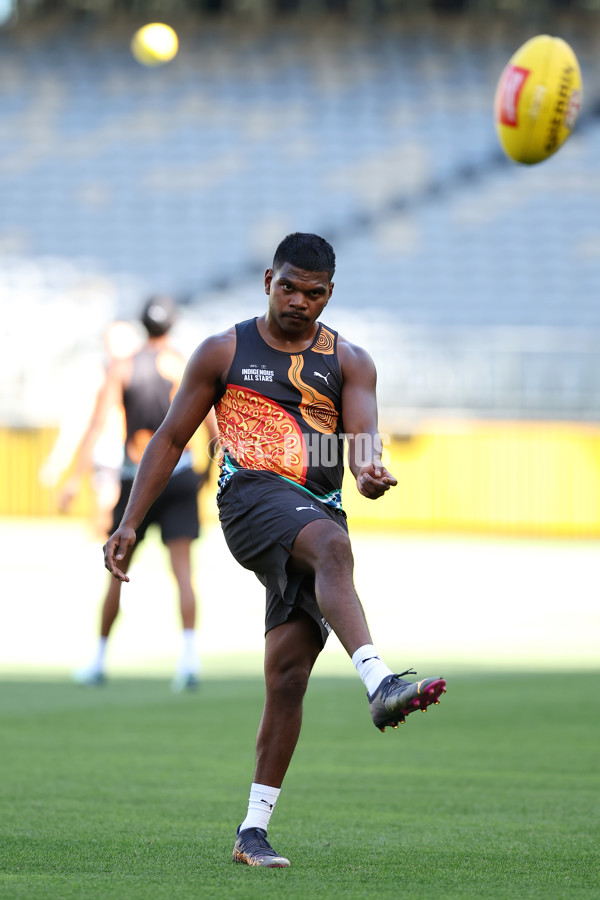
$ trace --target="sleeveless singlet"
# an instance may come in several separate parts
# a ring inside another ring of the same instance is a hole
[[[341,397],[342,381],[337,352],[338,333],[320,323],[314,342],[306,350],[293,354],[271,348],[260,335],[255,318],[236,324],[236,350],[227,378],[227,385],[215,408],[222,449],[219,492],[239,468],[268,471],[299,486],[326,505],[341,509],[344,440],[341,416]]]
[[[152,436],[160,426],[167,412],[178,385],[160,370],[161,351],[143,348],[134,355],[132,373],[129,385],[123,390],[123,401],[126,423],[126,435],[124,453],[124,461],[121,477],[125,479],[133,478],[146,446]],[[175,473],[191,465],[191,454],[186,450],[174,470]]]

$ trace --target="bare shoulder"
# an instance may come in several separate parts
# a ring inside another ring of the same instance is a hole
[[[210,336],[203,341],[194,351],[194,355],[201,356],[208,356],[225,357],[229,354],[233,355],[236,343],[236,333],[235,326],[224,331]]]
[[[342,336],[338,334],[338,357],[342,373],[345,378],[350,377],[356,374],[368,374],[370,375],[375,373],[375,365],[369,353],[363,348],[356,344],[352,343]]]
[[[157,357],[156,365],[159,373],[172,382],[177,384],[181,381],[185,367],[185,358],[176,348],[168,346],[161,350]]]
[[[236,330],[235,325],[234,325],[224,331],[213,335],[206,339],[203,343],[213,345],[216,347],[224,347],[235,346]]]
[[[107,368],[106,377],[107,382],[117,385],[125,386],[130,382],[133,366],[134,355],[122,358],[113,358]]]
[[[215,376],[224,377],[231,366],[235,352],[236,342],[236,334],[235,325],[223,332],[212,335],[205,339],[195,350],[190,359],[189,368],[195,371],[209,373]]]

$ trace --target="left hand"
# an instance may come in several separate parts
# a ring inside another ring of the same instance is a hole
[[[372,463],[360,468],[356,477],[357,488],[362,495],[370,499],[377,499],[383,495],[391,487],[397,485],[397,480],[380,464]]]

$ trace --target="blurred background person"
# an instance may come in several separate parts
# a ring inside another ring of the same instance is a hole
[[[112,362],[128,358],[140,348],[142,341],[137,328],[129,321],[117,320],[108,324],[103,335],[105,362],[82,380],[82,371],[73,372],[69,380],[69,403],[61,419],[57,436],[51,451],[40,469],[39,475],[40,481],[45,487],[56,488],[65,474],[75,462],[78,447],[96,415],[102,388]],[[94,494],[93,526],[95,534],[103,539],[112,522],[112,513],[119,496],[125,427],[123,407],[121,402],[113,404],[106,412],[106,421],[92,449],[91,466],[92,477],[91,482]],[[79,488],[79,479],[69,478],[59,493],[58,505],[61,512],[66,512]],[[79,413],[80,409],[86,410],[86,399],[82,398],[82,403],[73,402],[72,390],[87,394],[95,392],[94,406],[86,421]]]
[[[114,508],[112,530],[119,522],[127,502],[136,471],[146,445],[163,420],[183,375],[186,359],[170,344],[169,333],[175,321],[176,305],[169,296],[150,297],[143,310],[141,320],[147,332],[147,340],[137,352],[123,359],[113,359],[98,397],[92,419],[78,449],[72,474],[61,495],[60,506],[65,511],[80,489],[82,478],[91,470],[94,450],[111,410],[120,405],[125,417],[125,438],[120,476],[120,493]],[[169,552],[170,564],[177,583],[183,633],[183,643],[172,687],[178,690],[197,687],[200,673],[200,662],[195,635],[197,606],[191,573],[190,547],[199,533],[198,493],[209,476],[210,453],[201,471],[194,470],[191,448],[186,448],[167,487],[149,511],[138,534],[137,547],[141,543],[150,524],[160,525],[162,540]],[[121,584],[111,578],[103,601],[98,644],[93,659],[88,666],[75,672],[74,678],[80,683],[90,685],[104,683],[107,642],[119,612]],[[217,438],[216,423],[213,414],[207,419],[208,442]],[[133,547],[124,564],[128,568],[134,551]]]

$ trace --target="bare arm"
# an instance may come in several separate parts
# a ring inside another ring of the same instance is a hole
[[[208,442],[206,448],[206,452],[207,460],[205,468],[200,472],[201,480],[201,486],[208,479],[211,463],[213,461],[218,444],[219,438],[216,415],[212,408],[207,415],[203,423],[208,437]]]
[[[345,430],[348,436],[349,452],[349,467],[355,477],[359,492],[370,499],[377,499],[391,487],[397,484],[396,480],[381,463],[382,444],[377,425],[376,370],[371,357],[362,349],[341,339],[338,352],[342,373],[343,384],[342,393],[342,413]]]
[[[122,402],[122,389],[125,363],[121,361],[114,361],[108,369],[104,381],[97,395],[91,418],[75,454],[72,474],[64,486],[59,498],[59,507],[62,512],[66,512],[80,488],[82,477],[92,468],[92,459],[94,447],[102,433],[107,421],[109,413],[113,406],[119,406]]]
[[[162,424],[150,440],[145,450],[134,481],[130,497],[119,527],[109,539],[104,548],[105,565],[114,577],[127,582],[127,577],[118,567],[117,562],[124,558],[126,551],[135,543],[135,532],[150,507],[165,487],[184,449],[213,406],[221,379],[228,369],[233,353],[235,336],[228,332],[222,335],[209,338],[197,348],[187,365],[181,385]]]

